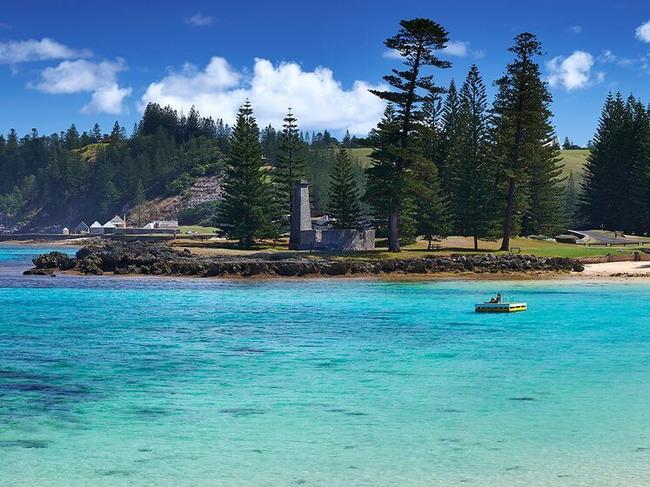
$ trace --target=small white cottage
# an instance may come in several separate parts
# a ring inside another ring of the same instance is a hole
[[[110,220],[106,223],[111,223],[115,226],[111,228],[126,228],[126,222],[120,217],[116,215]],[[106,229],[106,224],[105,226]]]
[[[76,234],[86,234],[90,233],[90,229],[86,223],[82,221],[79,225],[76,226],[74,230]]]
[[[147,224],[142,228],[151,229],[178,229],[179,225],[178,224],[178,220],[156,220]]]
[[[92,235],[99,235],[104,234],[104,227],[97,221],[95,221],[89,228],[89,233]]]

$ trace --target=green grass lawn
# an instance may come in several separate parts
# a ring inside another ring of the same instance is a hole
[[[198,225],[189,225],[187,226],[179,226],[181,233],[187,233],[192,232],[200,234],[214,234],[218,228],[214,227],[206,227]]]
[[[239,249],[234,241],[215,242],[184,240],[181,236],[175,245],[196,249],[200,254],[202,250],[207,255],[231,255],[234,250],[237,255],[250,255],[262,252],[281,253],[284,257],[299,256],[315,258],[322,257],[340,259],[406,259],[441,256],[455,254],[481,254],[490,253],[501,255],[507,253],[498,250],[500,241],[480,241],[479,251],[474,251],[471,238],[463,237],[452,237],[439,242],[441,248],[437,250],[427,251],[427,241],[419,241],[410,245],[403,246],[401,253],[389,253],[385,247],[386,243],[385,238],[377,241],[378,248],[373,251],[342,253],[322,252],[288,251],[286,239],[276,242],[263,242],[255,248],[247,251]],[[513,238],[511,248],[521,248],[521,254],[535,255],[541,257],[558,257],[581,258],[596,257],[608,255],[631,255],[640,248],[636,246],[620,247],[590,247],[579,245],[557,243],[553,241],[542,241],[524,238]]]
[[[564,244],[551,241],[547,241],[524,238],[514,238],[511,242],[511,248],[521,248],[521,253],[543,257],[563,257],[576,258],[604,256],[609,254],[616,255],[631,255],[640,248],[636,246],[618,247],[590,247],[572,244]],[[426,250],[427,242],[419,241],[411,245],[403,246],[401,253],[389,253],[385,248],[379,248],[374,251],[350,254],[344,257],[391,258],[400,259],[407,258],[430,257],[453,254],[472,254],[477,253],[473,248],[471,239],[462,237],[452,237],[439,242],[441,249],[432,251]],[[493,253],[498,255],[507,253],[498,250],[501,241],[480,241],[478,253]],[[385,245],[385,241],[379,240],[377,245]]]

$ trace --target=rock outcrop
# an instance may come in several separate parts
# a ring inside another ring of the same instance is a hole
[[[583,271],[584,267],[576,259],[538,257],[527,255],[457,255],[411,259],[367,259],[355,258],[337,259],[314,257],[287,257],[276,254],[262,254],[251,256],[227,256],[209,257],[193,255],[189,250],[179,251],[163,243],[133,242],[114,242],[92,243],[79,250],[74,258],[58,252],[41,255],[33,260],[35,267],[24,274],[39,274],[56,270],[75,270],[84,274],[99,275],[109,272],[120,274],[165,275],[210,277],[215,276],[293,276],[320,275],[324,276],[367,275],[387,273],[410,274],[458,273],[511,273]]]

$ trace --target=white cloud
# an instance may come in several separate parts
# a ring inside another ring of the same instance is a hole
[[[578,34],[582,33],[583,29],[582,26],[579,25],[569,26],[568,31],[571,33]]]
[[[637,27],[635,33],[635,37],[639,40],[643,42],[650,43],[650,21],[646,21],[646,22]]]
[[[207,26],[213,23],[213,17],[209,16],[202,15],[201,13],[197,13],[185,19],[185,23],[191,25],[200,27]]]
[[[569,56],[565,58],[561,56],[555,57],[546,63],[549,74],[547,80],[552,87],[559,87],[561,86],[570,91],[576,89],[584,88],[590,85],[591,81],[591,70],[594,64],[593,56],[589,53],[582,51],[576,50]]]
[[[376,125],[384,109],[384,103],[367,90],[376,87],[362,81],[355,81],[350,89],[345,90],[329,68],[319,67],[311,71],[304,71],[298,63],[286,62],[275,65],[265,59],[256,58],[252,73],[245,75],[231,66],[224,58],[214,56],[204,70],[188,64],[179,72],[172,71],[161,80],[150,84],[141,100],[141,110],[149,101],[186,111],[193,105],[202,113],[232,123],[239,107],[246,98],[250,99],[260,126],[270,123],[279,128],[288,108],[292,108],[305,130],[318,129],[343,130],[347,129],[356,134],[365,134]]]
[[[389,59],[393,59],[398,60],[402,59],[400,52],[394,49],[387,49],[382,53],[382,57]]]
[[[480,58],[484,57],[484,52],[480,50],[470,50],[470,43],[465,41],[449,41],[443,49],[435,51],[437,53],[444,56],[464,57],[471,56],[476,58]],[[398,50],[388,49],[382,53],[382,57],[389,59],[402,59],[402,57]]]
[[[99,88],[92,93],[91,101],[82,108],[83,113],[101,112],[111,114],[120,114],[124,112],[123,102],[126,97],[130,96],[132,89],[130,88],[122,88],[116,83]]]
[[[40,40],[28,39],[30,40],[0,42],[0,63],[5,64],[14,64],[26,62],[59,59],[84,58],[92,56],[92,52],[86,48],[80,50],[71,48],[49,38],[44,38]]]
[[[468,53],[468,43],[463,41],[449,41],[444,49],[440,51],[452,56],[465,57]]]
[[[30,83],[28,87],[50,94],[68,94],[86,92],[92,92],[91,101],[81,109],[85,112],[103,112],[113,114],[122,114],[124,99],[131,94],[131,88],[121,88],[117,81],[117,74],[127,68],[122,58],[115,61],[104,61],[97,63],[84,60],[64,61],[54,67],[48,67],[41,72],[41,80],[36,83]]]
[[[629,66],[635,63],[635,60],[627,58],[620,57],[615,54],[612,50],[606,49],[597,59],[598,62],[603,63],[614,63],[622,67]]]

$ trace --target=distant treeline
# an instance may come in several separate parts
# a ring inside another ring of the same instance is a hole
[[[579,210],[581,218],[592,227],[602,227],[613,230],[622,230],[639,234],[650,232],[650,112],[647,105],[631,95],[626,101],[619,92],[615,95],[610,93],[606,99],[590,154],[587,159],[581,193],[579,197]]]
[[[105,134],[97,123],[91,131],[79,133],[74,124],[65,132],[44,136],[35,131],[21,137],[12,129],[7,136],[0,136],[0,223],[12,227],[35,220],[42,224],[74,223],[82,219],[105,219],[134,207],[145,199],[184,193],[199,176],[220,174],[229,151],[232,129],[220,119],[216,121],[202,116],[193,107],[186,116],[171,108],[149,103],[129,137],[117,121],[110,132]],[[328,132],[300,133],[300,143],[305,147],[307,174],[315,183],[315,204],[322,212],[327,204],[327,186],[330,172],[335,160],[334,148],[341,144],[350,148],[363,146],[367,141],[347,134],[340,143]],[[280,135],[269,125],[259,134],[267,162],[272,165],[276,162]],[[210,207],[197,209],[197,213],[203,212],[203,223],[214,224],[214,210]],[[362,174],[361,168],[355,168],[360,179]],[[186,217],[195,222],[191,211]]]

